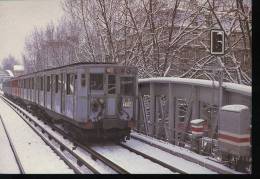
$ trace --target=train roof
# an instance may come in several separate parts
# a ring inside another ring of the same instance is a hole
[[[34,72],[21,75],[16,77],[17,79],[17,77],[21,77],[37,73],[48,71],[60,69],[67,67],[71,67],[81,65],[110,65],[125,66],[120,64],[119,64],[115,62],[77,62],[79,63],[74,63],[70,64],[57,67],[50,68]],[[133,66],[127,66],[130,67],[135,67]]]

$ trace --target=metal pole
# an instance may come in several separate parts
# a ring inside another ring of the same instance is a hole
[[[218,57],[218,61],[220,66],[220,70],[219,85],[219,101],[218,99],[219,103],[218,115],[217,128],[218,130],[220,118],[220,112],[222,104],[223,92],[222,86],[223,82],[223,71],[222,62],[220,57]]]

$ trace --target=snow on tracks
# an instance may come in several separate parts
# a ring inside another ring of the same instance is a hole
[[[38,135],[22,120],[20,116],[1,99],[0,100],[0,104],[1,108],[0,113],[11,138],[14,146],[21,161],[21,163],[24,169],[25,173],[73,173],[73,170],[69,169],[67,165],[52,151],[50,147],[46,145]]]

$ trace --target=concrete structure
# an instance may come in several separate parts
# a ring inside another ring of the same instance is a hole
[[[243,105],[226,105],[221,108],[220,115],[221,116],[219,124],[219,131],[218,136],[220,147],[221,150],[227,152],[225,153],[230,153],[237,156],[249,156],[250,154],[250,132],[251,128],[250,127],[251,121],[249,117],[250,113],[250,112],[247,106]]]
[[[241,104],[246,106],[251,110],[251,87],[243,85],[224,82],[220,89],[218,82],[214,81],[171,77],[165,77],[163,78],[155,78],[139,79],[139,98],[141,102],[140,104],[139,121],[137,121],[137,130],[151,136],[158,138],[162,138],[171,142],[174,143],[180,139],[181,132],[189,130],[189,122],[193,119],[202,119],[206,120],[208,128],[208,136],[210,137],[217,138],[216,133],[218,124],[218,120],[219,103],[222,106],[232,104]],[[218,96],[222,93],[222,97]]]

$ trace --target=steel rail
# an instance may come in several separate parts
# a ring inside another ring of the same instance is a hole
[[[89,153],[93,156],[98,159],[105,164],[115,171],[120,174],[128,174],[129,172],[124,169],[116,164],[110,160],[106,158],[89,147],[86,146],[81,144],[75,139],[70,136],[61,129],[54,125],[49,125],[49,127],[50,127],[57,131],[64,137],[70,140],[71,143],[73,143]],[[72,153],[71,154],[79,161],[89,168],[95,174],[99,174],[99,172],[89,164],[77,154],[72,151]],[[66,150],[70,152],[71,149],[67,147],[67,146],[63,144],[51,134],[48,133],[49,136],[57,142],[61,146]],[[20,111],[22,112],[22,114],[29,118],[22,110],[26,110],[24,109],[20,110],[22,109],[17,108],[17,104],[10,104],[12,105]],[[46,130],[41,127],[41,125],[37,124],[41,129],[47,132]],[[8,100],[9,103],[14,103],[7,99],[5,99],[3,100]],[[32,119],[30,120],[34,122],[34,123],[38,123]],[[29,113],[28,110],[27,112]],[[3,96],[2,98],[4,98]]]
[[[33,125],[28,122],[25,118],[27,118],[32,121],[39,127],[43,130],[41,131],[45,131],[51,139],[53,139],[61,146],[67,149],[65,150],[67,151],[71,154],[77,159],[82,161],[84,164],[83,159],[79,158],[78,159],[76,155],[74,155],[75,153],[71,151],[68,147],[64,145],[57,139],[51,134],[49,133],[39,125],[32,119],[28,116],[21,110],[16,106],[2,96],[1,97],[2,99],[25,121],[28,126],[30,126],[33,131],[51,148],[70,168],[74,170],[75,173],[79,174],[83,173],[77,167],[66,158],[65,154],[64,154],[61,152],[49,141],[34,127],[33,126]],[[20,113],[18,112],[19,110],[20,112]],[[93,173],[95,173],[94,171]]]
[[[108,159],[94,150],[90,147],[85,145],[83,145],[80,143],[78,141],[67,134],[61,129],[58,127],[54,125],[50,126],[56,129],[55,130],[59,131],[59,133],[60,133],[71,141],[78,146],[89,153],[93,156],[98,159],[111,168],[115,171],[119,173],[120,174],[128,174],[130,173],[118,165],[116,164],[112,161]]]
[[[187,174],[187,172],[183,172],[185,171],[179,169],[175,167],[165,163],[153,157],[143,153],[128,146],[124,144],[121,143],[117,144],[124,148],[128,149],[128,150],[137,154],[147,159],[152,161],[153,162],[158,164],[164,167],[169,169],[170,170],[174,172],[177,172],[181,174]]]
[[[21,174],[25,174],[25,171],[23,167],[19,157],[16,151],[10,136],[5,125],[3,120],[1,116],[0,114],[0,116],[1,122],[5,131],[6,135],[8,139],[8,141],[10,145],[15,158],[17,164],[20,172]]]

